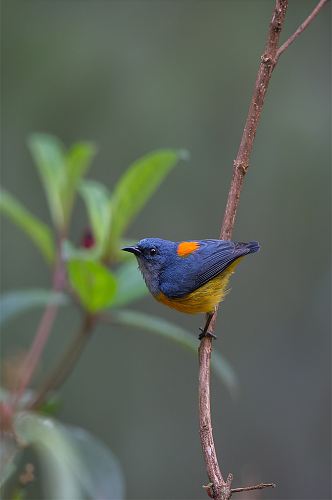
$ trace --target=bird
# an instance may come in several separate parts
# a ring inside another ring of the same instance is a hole
[[[207,313],[207,322],[199,337],[201,340],[206,334],[215,337],[208,329],[215,310],[218,305],[225,297],[229,280],[240,260],[246,255],[259,251],[261,245],[256,241],[251,241],[247,243],[227,240],[211,239],[180,241],[176,242],[159,238],[143,238],[135,245],[122,248],[123,251],[130,252],[136,256],[139,268],[142,274],[148,289],[154,298],[161,303],[181,312],[190,314],[201,313]]]

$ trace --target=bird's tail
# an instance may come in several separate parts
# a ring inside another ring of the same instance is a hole
[[[256,241],[252,241],[247,243],[241,242],[236,243],[236,248],[243,251],[243,254],[246,254],[258,252],[260,250],[260,246],[258,242]]]
[[[249,253],[254,253],[259,251],[260,250],[260,246],[258,242],[256,241],[250,241],[252,242],[248,242],[246,245],[249,251]]]

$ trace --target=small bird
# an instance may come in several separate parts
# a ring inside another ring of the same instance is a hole
[[[206,325],[199,338],[211,333],[207,331],[216,307],[223,299],[227,292],[226,288],[230,278],[242,257],[248,254],[257,252],[260,247],[258,242],[254,241],[247,243],[213,239],[184,241],[180,242],[175,242],[158,238],[146,238],[141,240],[134,246],[129,246],[122,249],[135,255],[148,289],[156,300],[170,307],[182,312],[191,314],[198,313],[207,313],[207,320]]]

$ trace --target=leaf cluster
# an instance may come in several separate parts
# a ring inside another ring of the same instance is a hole
[[[51,225],[47,225],[25,207],[10,193],[2,188],[0,192],[0,211],[25,232],[38,250],[52,273],[60,260],[65,276],[62,286],[47,290],[40,289],[14,290],[4,293],[0,298],[0,322],[2,326],[13,317],[32,308],[54,304],[58,306],[78,304],[84,314],[98,319],[106,314],[114,327],[125,326],[159,335],[187,348],[197,353],[197,341],[192,334],[166,320],[127,308],[134,302],[148,293],[145,283],[138,271],[136,260],[120,249],[136,240],[125,235],[130,224],[154,193],[165,178],[186,154],[181,150],[165,149],[152,152],[136,160],[124,173],[111,191],[102,183],[86,178],[97,148],[90,142],[79,142],[67,150],[57,138],[47,134],[34,134],[29,138],[28,145],[42,184],[50,212]],[[24,405],[13,419],[16,436],[36,449],[55,479],[47,488],[57,498],[81,498],[83,493],[92,499],[96,493],[96,484],[101,487],[99,497],[108,497],[114,489],[114,498],[122,499],[123,495],[123,482],[121,473],[111,453],[84,431],[65,427],[54,419],[24,410]],[[80,195],[84,203],[89,230],[82,238],[81,244],[75,245],[69,238],[74,204]],[[234,391],[236,384],[232,368],[215,352],[212,361],[212,367],[230,390]],[[5,465],[1,476],[3,482],[14,472],[13,460],[9,460]],[[8,457],[8,443],[4,443],[0,453]],[[111,487],[106,477],[112,473],[116,476]],[[8,398],[4,390],[0,399],[5,405]],[[93,451],[94,460],[88,459]],[[14,456],[19,452],[14,448]]]
[[[121,310],[148,293],[134,259],[120,249],[136,240],[124,236],[129,225],[155,192],[165,178],[180,161],[187,158],[187,152],[182,150],[166,149],[154,151],[136,160],[122,175],[111,192],[104,184],[85,177],[96,154],[96,146],[90,142],[78,142],[66,151],[62,143],[52,135],[37,133],[29,137],[28,144],[47,199],[53,227],[48,226],[34,215],[11,194],[1,188],[0,195],[0,211],[25,232],[36,246],[48,265],[54,265],[58,245],[61,244],[60,253],[66,264],[69,288],[61,292],[37,289],[10,291],[0,296],[0,324],[22,311],[49,303],[69,304],[73,296],[84,310],[92,314],[97,314],[111,309],[113,321],[119,324],[127,325],[166,337],[196,352],[196,341],[190,333],[162,319],[131,310]],[[68,238],[73,207],[77,196],[81,196],[84,202],[94,244],[90,248],[76,247]],[[212,366],[230,389],[234,391],[236,384],[234,375],[227,362],[216,355]]]

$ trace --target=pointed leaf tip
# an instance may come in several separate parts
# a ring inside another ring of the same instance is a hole
[[[179,159],[185,161],[189,161],[190,159],[190,152],[188,150],[184,149],[180,149],[178,152],[179,156]]]
[[[8,218],[18,226],[30,237],[42,254],[45,259],[49,262],[53,262],[55,251],[53,237],[50,228],[27,210],[15,197],[3,189],[0,189],[0,211],[5,214]]]
[[[109,239],[108,248],[109,254],[114,253],[119,240],[130,223],[143,207],[148,200],[157,189],[166,176],[177,164],[183,154],[180,150],[166,149],[152,152],[140,158],[129,167],[120,179],[115,187],[112,198],[112,222]]]

